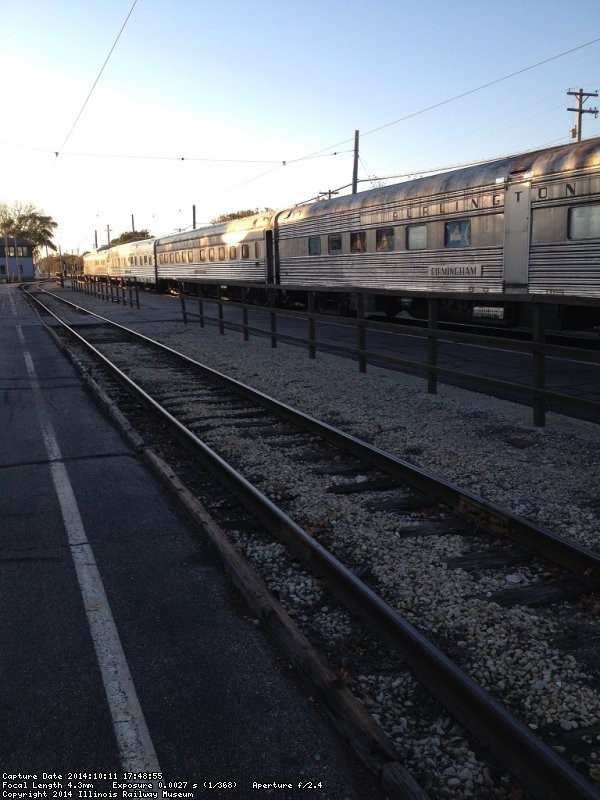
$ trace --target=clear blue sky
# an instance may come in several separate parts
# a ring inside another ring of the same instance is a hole
[[[344,0],[214,0],[138,0],[93,91],[94,84],[133,5],[133,0],[0,0],[2,101],[0,202],[34,202],[59,223],[56,240],[64,251],[91,249],[96,229],[100,245],[106,242],[107,224],[113,237],[135,225],[159,236],[191,225],[194,203],[199,224],[226,212],[248,208],[285,207],[351,182],[354,130],[360,130],[360,179],[400,176],[567,142],[576,116],[565,109],[575,103],[568,89],[600,90],[600,2],[596,0],[418,0]],[[584,115],[584,138],[600,134],[600,119]],[[588,100],[587,107],[600,106],[600,98]]]

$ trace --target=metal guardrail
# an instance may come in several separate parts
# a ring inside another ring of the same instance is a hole
[[[71,285],[73,289],[109,302],[126,305],[140,309],[139,296],[139,285],[135,278],[130,279],[108,280],[102,280],[93,276],[73,275],[71,279]],[[61,286],[64,286],[64,275],[61,280]]]
[[[277,306],[277,300],[282,291],[278,286],[259,287],[268,299],[268,305],[257,305],[247,301],[248,293],[256,285],[239,283],[226,286],[241,293],[241,301],[220,298],[220,284],[214,284],[215,296],[205,296],[199,293],[197,298],[185,294],[180,286],[179,295],[183,320],[197,319],[202,327],[207,323],[217,325],[221,335],[227,329],[241,331],[246,342],[251,335],[269,338],[273,349],[283,342],[306,348],[309,358],[316,358],[318,350],[350,357],[356,361],[360,372],[365,373],[369,362],[407,369],[426,378],[428,393],[436,395],[439,381],[455,381],[473,388],[508,395],[532,405],[533,426],[545,426],[547,411],[552,408],[576,409],[600,420],[600,402],[547,388],[547,358],[570,359],[600,366],[600,335],[597,350],[548,343],[545,307],[559,303],[576,306],[595,305],[600,309],[600,302],[594,298],[568,298],[556,296],[511,296],[444,293],[420,293],[418,297],[427,299],[428,315],[421,326],[416,322],[402,325],[366,317],[365,296],[374,292],[348,287],[344,292],[352,291],[357,301],[356,317],[337,316],[317,312],[316,296],[323,291],[306,287],[293,287],[294,291],[303,291],[306,297],[306,309],[296,310]],[[511,338],[508,328],[506,338],[448,328],[448,323],[440,322],[439,303],[449,298],[489,303],[508,302],[529,305],[531,316],[531,337],[527,339]],[[441,341],[520,353],[531,356],[531,384],[483,376],[470,372],[439,366],[439,350]],[[375,331],[406,335],[426,340],[426,357],[421,361],[367,349],[368,334]],[[129,292],[129,305],[140,307],[136,280],[103,280],[86,277],[73,280],[73,288],[109,301],[126,303],[126,292]],[[317,323],[351,327],[356,330],[354,347],[318,340]],[[306,320],[306,336],[297,336],[283,332],[277,324],[280,317]],[[250,312],[268,314],[269,328],[250,324]],[[234,320],[225,318],[225,307],[240,310],[242,319]],[[216,315],[205,312],[205,303],[216,306]],[[383,290],[377,290],[378,294],[394,294]]]
[[[368,363],[381,363],[410,369],[426,377],[428,393],[436,394],[439,380],[454,380],[478,388],[507,393],[530,402],[533,412],[533,424],[540,427],[545,425],[548,407],[557,405],[576,409],[600,416],[600,402],[546,388],[546,358],[578,360],[600,366],[600,340],[597,351],[547,343],[542,303],[532,303],[532,336],[530,340],[511,339],[509,334],[504,338],[441,328],[438,322],[438,305],[444,294],[428,298],[429,313],[426,327],[416,325],[397,325],[366,318],[364,310],[364,295],[358,294],[357,317],[336,317],[315,312],[314,290],[308,292],[307,310],[298,311],[276,307],[273,289],[268,307],[210,297],[191,298],[180,292],[180,299],[183,319],[196,318],[203,325],[208,322],[218,325],[220,333],[224,335],[225,329],[240,330],[246,342],[251,334],[270,338],[272,347],[276,348],[279,341],[306,347],[309,358],[316,358],[317,350],[353,357],[357,361],[360,372],[366,372]],[[472,373],[439,366],[438,360],[440,340],[526,354],[532,357],[531,384],[486,377]],[[366,344],[368,331],[380,331],[417,337],[427,340],[426,360],[420,361],[368,350]],[[317,322],[354,327],[356,331],[355,347],[319,342],[317,336]],[[307,325],[306,337],[299,337],[278,330],[277,317],[305,318]],[[251,310],[270,314],[270,329],[249,325],[249,314]],[[225,319],[224,307],[241,309],[241,321]],[[216,304],[217,316],[205,313],[204,303]],[[191,307],[197,303],[198,312]]]

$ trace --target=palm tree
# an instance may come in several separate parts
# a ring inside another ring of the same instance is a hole
[[[8,237],[23,240],[29,243],[35,251],[40,251],[43,247],[54,251],[57,249],[52,240],[57,224],[50,216],[46,215],[32,204],[15,203],[12,207],[4,203],[0,203],[0,237]]]

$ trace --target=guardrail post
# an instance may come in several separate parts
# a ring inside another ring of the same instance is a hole
[[[179,282],[178,285],[178,294],[181,306],[183,320],[184,324],[188,325],[188,322],[186,310],[185,297],[183,289],[183,283]]]
[[[359,373],[366,373],[367,369],[367,363],[365,354],[366,346],[365,313],[365,298],[362,293],[358,293],[357,298],[357,341],[358,355]]]
[[[544,390],[546,385],[545,374],[545,353],[537,351],[536,344],[542,344],[545,340],[544,307],[534,302],[532,309],[533,378],[533,385],[535,391],[537,389]],[[537,427],[541,427],[545,426],[545,422],[546,404],[544,398],[534,392],[532,401],[533,405],[533,424]]]
[[[203,305],[202,296],[203,298],[202,290],[202,286],[198,286],[198,308],[200,327],[203,328],[205,327],[205,322],[203,309]]]
[[[308,350],[309,358],[316,359],[316,322],[314,318],[315,306],[315,293],[312,291],[307,291],[307,298],[308,322]]]
[[[437,394],[437,375],[436,370],[437,364],[438,346],[437,337],[433,335],[428,336],[427,357],[427,363],[428,393],[433,394]],[[438,302],[436,298],[428,298],[428,329],[433,332],[437,330],[438,310]]]
[[[248,320],[248,316],[247,299],[248,293],[247,288],[243,287],[241,291],[241,297],[243,306],[242,311],[243,337],[246,343],[249,339]]]
[[[218,305],[219,331],[220,335],[224,335],[225,331],[224,326],[224,313],[223,302],[219,298]]]
[[[271,345],[272,349],[277,347],[276,314],[275,310],[276,306],[276,289],[272,288],[269,291],[269,305],[271,310],[270,317]]]

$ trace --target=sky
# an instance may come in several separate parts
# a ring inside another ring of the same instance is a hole
[[[359,191],[429,172],[571,141],[576,100],[568,90],[600,91],[600,2],[593,0],[429,0],[301,0],[34,0],[0,0],[0,68],[3,112],[0,133],[0,203],[32,203],[58,223],[54,242],[65,252],[82,253],[134,227],[157,236],[191,228],[195,206],[197,227],[222,214],[245,209],[286,208],[330,191],[350,192],[355,131],[359,131]],[[583,115],[583,137],[600,136],[600,119],[589,113]],[[600,98],[590,97],[583,108],[600,107]]]

